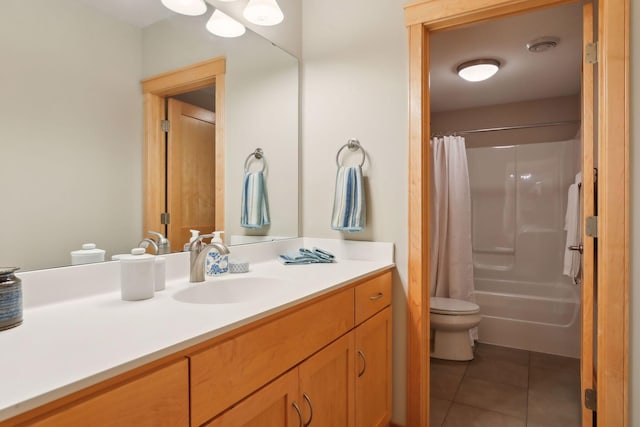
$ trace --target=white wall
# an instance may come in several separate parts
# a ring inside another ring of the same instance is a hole
[[[10,0],[2,2],[0,17],[0,51],[3,57],[0,72],[0,115],[2,119],[0,190],[3,200],[0,212],[0,258],[2,264],[20,266],[24,270],[70,264],[70,250],[79,249],[83,242],[94,242],[110,254],[127,251],[138,243],[142,229],[141,165],[142,149],[142,98],[139,90],[141,46],[141,32],[137,28],[101,15],[78,1]]]
[[[629,319],[630,325],[630,353],[629,358],[630,370],[629,374],[630,380],[630,394],[629,398],[630,418],[629,426],[640,426],[640,408],[637,403],[640,399],[640,247],[640,178],[640,124],[640,83],[637,79],[640,75],[640,26],[631,24],[631,31],[631,133],[630,147],[631,155],[631,190],[631,218],[630,295]],[[640,6],[637,2],[631,1],[631,23],[640,23]]]
[[[393,421],[404,425],[406,404],[406,278],[407,274],[408,102],[408,68],[407,33],[404,25],[403,0],[369,1],[305,0],[303,6],[302,129],[301,159],[302,181],[302,219],[304,236],[385,241],[395,242],[397,271],[394,277],[393,406]],[[352,137],[358,138],[368,155],[364,170],[368,197],[366,231],[350,234],[332,231],[330,225],[336,169],[335,158],[337,150]]]

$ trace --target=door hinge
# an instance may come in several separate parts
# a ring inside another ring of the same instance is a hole
[[[170,126],[170,124],[169,120],[161,120],[161,127],[164,132],[169,132]]]
[[[594,64],[598,62],[598,45],[597,41],[592,43],[588,43],[585,47],[585,62],[588,64]]]
[[[585,218],[585,233],[587,236],[597,238],[598,236],[598,221],[597,223],[598,217],[596,216],[590,216]]]
[[[169,225],[170,223],[170,214],[167,212],[163,212],[162,214],[161,212],[160,218],[161,224],[165,225]]]
[[[589,389],[585,389],[584,398],[584,403],[586,408],[593,411],[596,411],[597,405],[597,396],[596,391],[595,389],[587,388]]]

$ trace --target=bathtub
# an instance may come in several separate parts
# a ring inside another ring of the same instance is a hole
[[[480,342],[502,346],[577,358],[580,357],[580,329],[581,325],[580,308],[580,287],[564,283],[543,283],[476,278],[474,295],[482,316],[478,332]]]

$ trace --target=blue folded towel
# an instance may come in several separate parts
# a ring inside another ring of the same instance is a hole
[[[290,253],[281,255],[277,258],[285,265],[296,265],[318,263],[336,263],[334,255],[324,250],[315,247],[311,250],[301,247],[297,253]]]
[[[337,174],[333,209],[331,225],[332,229],[336,230],[354,232],[363,230],[365,226],[365,199],[362,172],[361,166],[353,166],[351,167],[339,167]]]
[[[255,172],[246,172],[244,178],[242,195],[241,214],[241,226],[247,228],[260,228],[271,223],[270,222],[267,194],[264,176],[262,171]]]

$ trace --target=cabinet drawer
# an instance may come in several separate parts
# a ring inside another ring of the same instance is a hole
[[[122,384],[74,404],[68,408],[58,411],[35,422],[29,422],[28,425],[42,427],[91,426],[160,426],[173,427],[188,426],[189,422],[188,389],[188,362],[185,358],[178,362]]]
[[[347,290],[307,306],[245,332],[219,344],[190,356],[191,382],[191,426],[199,426],[292,367],[324,346],[349,331],[354,325],[354,290]]]
[[[355,290],[355,325],[359,324],[387,306],[391,304],[391,270],[385,273],[357,286]]]

